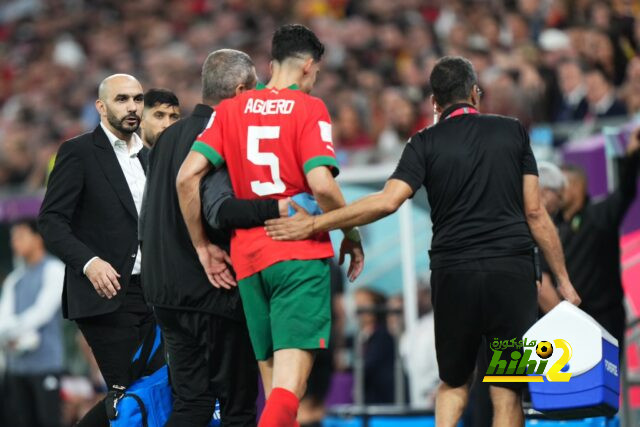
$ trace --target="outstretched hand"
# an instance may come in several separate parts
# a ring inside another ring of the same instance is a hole
[[[275,240],[303,240],[308,238],[314,234],[314,217],[303,208],[294,202],[290,201],[291,206],[295,209],[296,214],[290,217],[267,220],[265,226],[268,235]]]
[[[195,248],[199,259],[211,284],[217,288],[231,289],[237,285],[233,275],[230,270],[231,260],[228,254],[220,248],[210,243],[206,243],[208,244]]]

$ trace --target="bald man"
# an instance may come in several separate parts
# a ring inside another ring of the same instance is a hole
[[[48,248],[66,264],[62,303],[64,318],[75,321],[91,348],[110,391],[128,386],[133,380],[130,373],[130,361],[142,338],[154,325],[153,315],[145,302],[140,284],[141,257],[137,236],[137,225],[146,178],[147,151],[136,132],[140,124],[143,107],[143,90],[139,82],[131,75],[118,74],[107,77],[100,85],[95,105],[100,115],[101,123],[91,132],[78,136],[63,143],[58,152],[39,217],[39,226]],[[108,426],[105,403],[98,403],[81,422],[80,426]]]

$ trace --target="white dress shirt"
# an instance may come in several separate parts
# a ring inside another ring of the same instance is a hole
[[[419,319],[416,325],[408,330],[402,335],[400,343],[400,353],[404,366],[409,378],[409,392],[411,406],[434,409],[435,403],[435,395],[440,381],[439,377],[435,346],[434,317],[432,311]]]
[[[125,177],[133,199],[138,215],[140,215],[146,178],[143,168],[137,156],[144,146],[140,137],[135,132],[132,135],[131,147],[128,147],[127,143],[116,136],[101,122],[101,126],[112,146]],[[139,245],[133,269],[131,274],[134,275],[140,274],[141,268],[141,253]],[[98,257],[94,257],[85,264],[83,271],[86,275],[86,270],[90,263]]]

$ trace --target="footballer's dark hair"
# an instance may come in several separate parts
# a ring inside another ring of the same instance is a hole
[[[152,108],[158,105],[162,105],[167,104],[170,106],[179,106],[179,101],[176,95],[171,91],[166,89],[150,88],[144,95],[144,108]]]
[[[324,46],[310,29],[300,24],[289,24],[279,27],[275,32],[272,41],[272,46],[271,55],[274,60],[281,62],[289,58],[293,58],[308,54],[317,62],[322,58],[325,49]]]
[[[469,97],[474,85],[477,84],[477,76],[470,61],[462,57],[454,56],[445,56],[436,62],[430,77],[430,84],[435,99],[438,105],[445,107],[457,101],[461,101],[465,100]]]

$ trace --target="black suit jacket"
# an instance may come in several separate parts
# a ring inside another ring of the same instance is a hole
[[[138,214],[125,177],[112,146],[102,128],[98,126],[93,132],[81,135],[63,143],[58,152],[38,219],[40,231],[49,250],[67,264],[62,299],[64,318],[76,319],[114,312],[122,304],[126,293],[138,248],[137,230]],[[119,282],[122,288],[115,297],[110,300],[99,296],[86,276],[82,272],[84,265],[96,255],[108,263],[121,275]],[[146,172],[148,151],[145,147],[138,156]]]

